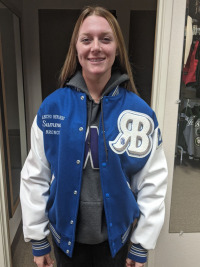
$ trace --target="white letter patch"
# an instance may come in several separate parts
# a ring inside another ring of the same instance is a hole
[[[152,148],[152,138],[151,136],[153,132],[154,128],[154,123],[152,119],[147,115],[142,113],[136,112],[129,110],[124,110],[118,118],[118,127],[119,133],[117,137],[116,137],[114,141],[108,141],[111,148],[115,153],[120,154],[124,153],[126,151],[129,156],[133,157],[142,158],[148,155]]]

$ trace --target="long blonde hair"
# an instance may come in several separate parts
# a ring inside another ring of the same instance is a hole
[[[138,94],[134,83],[130,64],[128,58],[124,40],[120,27],[117,21],[113,15],[106,9],[102,7],[96,6],[86,6],[83,10],[78,19],[75,26],[70,43],[69,49],[63,66],[61,72],[59,79],[61,88],[63,87],[66,81],[70,79],[75,73],[80,66],[78,61],[76,47],[77,40],[80,27],[85,19],[89,16],[94,15],[99,16],[105,18],[108,22],[114,34],[117,45],[117,49],[118,53],[112,68],[116,68],[122,72],[120,73],[127,73],[129,77],[129,81],[124,84],[125,88]]]

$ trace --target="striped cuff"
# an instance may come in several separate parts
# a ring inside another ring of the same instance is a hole
[[[50,253],[51,249],[51,247],[47,239],[48,238],[44,238],[44,239],[38,241],[36,240],[31,240],[32,246],[32,252],[34,256],[42,256],[47,254]]]
[[[145,263],[147,261],[147,257],[148,251],[145,249],[139,244],[132,244],[132,246],[131,246],[128,254],[128,258],[129,258],[134,261],[137,262],[141,263]]]

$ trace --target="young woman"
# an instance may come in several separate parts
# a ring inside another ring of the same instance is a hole
[[[54,266],[49,254],[51,249],[47,239],[50,229],[53,239],[55,255],[58,267],[70,266],[77,267],[104,267],[108,266],[121,267],[125,265],[139,267],[143,266],[147,259],[147,250],[154,248],[164,220],[164,200],[166,189],[167,166],[162,147],[162,139],[155,114],[149,106],[138,96],[135,88],[121,31],[117,21],[112,14],[102,7],[87,7],[82,12],[76,24],[67,56],[62,71],[60,79],[62,87],[47,97],[42,104],[33,123],[31,138],[31,149],[23,168],[21,176],[21,200],[23,216],[23,226],[25,241],[32,241],[34,260],[38,267]],[[132,244],[128,247],[130,238]]]

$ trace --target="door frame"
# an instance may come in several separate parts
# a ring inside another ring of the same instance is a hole
[[[11,259],[10,242],[8,220],[7,204],[7,200],[6,189],[3,177],[5,176],[5,171],[3,167],[4,166],[4,162],[3,153],[2,154],[3,149],[2,130],[0,133],[0,266],[4,267],[8,266],[11,267]],[[1,117],[0,119],[0,131],[1,129]]]
[[[4,148],[3,138],[1,114],[1,109],[0,111],[0,266],[4,267],[8,266],[10,267],[12,266],[10,245],[9,226],[8,206],[7,199],[7,190],[5,182],[6,180],[5,178],[6,174],[5,169]],[[3,61],[1,45],[1,34],[0,36],[0,60],[1,82],[1,86],[4,87],[4,78],[3,65]]]

